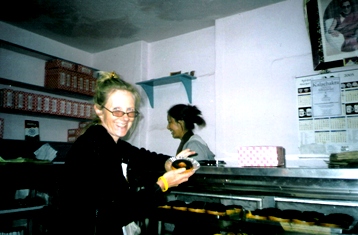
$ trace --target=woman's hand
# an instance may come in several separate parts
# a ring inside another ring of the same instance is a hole
[[[191,151],[190,149],[186,149],[182,151],[178,154],[177,153],[177,157],[187,157],[191,155],[195,154],[195,151]],[[166,161],[165,166],[166,171],[170,171],[171,169],[172,162],[170,161]]]
[[[175,187],[184,182],[188,181],[189,177],[193,175],[196,172],[193,170],[186,172],[185,173],[186,169],[184,168],[179,168],[181,169],[172,170],[165,173],[162,177],[164,177],[167,182],[168,186],[167,185],[168,188]],[[163,180],[158,180],[157,183],[164,191],[165,187]]]

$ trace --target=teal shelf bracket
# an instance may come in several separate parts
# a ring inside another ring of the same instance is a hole
[[[189,102],[190,103],[192,103],[192,80],[197,78],[186,74],[180,74],[176,75],[165,77],[155,79],[147,80],[149,81],[137,82],[136,84],[140,85],[143,89],[147,95],[150,103],[151,107],[154,108],[154,86],[156,86],[175,83],[180,82],[183,84],[186,91]]]
[[[154,87],[152,85],[144,84],[139,84],[144,90],[147,95],[148,98],[151,106],[153,109],[154,105]]]

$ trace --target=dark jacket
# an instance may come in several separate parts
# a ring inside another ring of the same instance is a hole
[[[104,234],[122,234],[122,227],[133,221],[138,220],[157,207],[159,202],[163,199],[164,195],[154,179],[149,186],[140,191],[130,190],[129,184],[123,174],[121,164],[134,162],[133,166],[141,167],[145,166],[148,169],[161,171],[165,171],[164,166],[165,162],[170,156],[159,154],[135,147],[120,139],[116,144],[104,127],[100,125],[90,127],[83,135],[78,138],[66,156],[65,167],[65,177],[60,191],[61,199],[61,229],[63,234],[75,234],[80,235],[95,234],[99,235]]]

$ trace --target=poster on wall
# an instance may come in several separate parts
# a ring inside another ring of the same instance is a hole
[[[317,151],[328,154],[337,152],[358,150],[358,70],[348,70],[346,71],[338,72],[308,76],[296,78],[297,104],[297,114],[299,127],[299,137],[301,150],[306,149],[308,153]]]
[[[311,0],[306,2],[306,16],[310,37],[313,60],[315,70],[324,70],[335,67],[340,67],[350,65],[357,64],[358,60],[358,43],[357,39],[358,25],[358,0]]]

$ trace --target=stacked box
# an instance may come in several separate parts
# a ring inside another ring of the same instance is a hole
[[[9,89],[0,89],[0,108],[9,108],[18,110],[29,111],[39,113],[44,113],[48,114],[64,116],[89,119],[93,116],[94,113],[93,104],[89,102],[80,102],[67,99],[53,97],[51,96],[31,93]]]
[[[66,112],[66,100],[64,99],[59,99],[59,115],[65,116]]]
[[[34,106],[35,104],[35,112],[43,113],[41,112],[43,112],[44,104],[43,106],[44,100],[45,95],[44,97],[44,95],[36,94],[35,102]]]
[[[0,107],[5,108],[14,108],[14,99],[15,93],[14,95],[14,90],[8,89],[1,89],[0,92]]]
[[[18,110],[26,110],[25,101],[25,92],[19,91],[14,91],[14,108]]]
[[[53,114],[58,115],[59,113],[59,103],[60,99],[53,97],[51,99],[51,114]]]
[[[0,138],[3,139],[4,133],[4,119],[2,118],[0,118]]]
[[[61,68],[57,69],[45,70],[45,87],[47,88],[64,90],[68,91],[77,92],[77,88],[75,88],[74,83],[74,79],[78,79],[73,77],[73,72]]]
[[[42,109],[43,107],[42,112],[44,113],[48,113],[50,114],[52,109],[51,108],[51,99],[52,97],[45,95],[43,97]]]
[[[80,119],[81,118],[85,118],[85,103],[83,102],[79,102],[79,110],[78,111]]]
[[[28,111],[32,111],[32,112],[36,111],[35,109],[36,105],[35,107],[36,103],[35,105],[36,99],[36,94],[30,93],[26,93],[25,96],[25,109]]]
[[[238,159],[239,165],[240,167],[247,166],[260,167],[271,166],[269,167],[276,166],[284,166],[285,164],[285,157],[284,148],[279,146],[241,146],[243,147],[239,147],[238,152],[239,156]]]
[[[68,116],[72,116],[73,110],[72,111],[73,107],[73,102],[69,100],[66,100],[65,115]]]
[[[91,68],[81,65],[78,64],[77,66],[77,70],[76,71],[80,73],[88,75],[92,77],[93,75],[93,70]]]
[[[81,132],[82,130],[78,128],[79,129],[68,129],[68,142],[74,142],[81,134]]]
[[[90,122],[91,121],[87,122],[80,122],[79,125],[79,129],[83,129],[87,127],[88,124],[89,126]]]
[[[52,69],[57,69],[59,68],[74,71],[76,71],[76,64],[66,61],[58,59],[54,59],[54,60],[47,61],[45,65],[45,69],[47,70]]]
[[[95,95],[96,85],[97,79],[92,77],[91,79],[90,77],[90,95],[93,95],[91,96]]]

